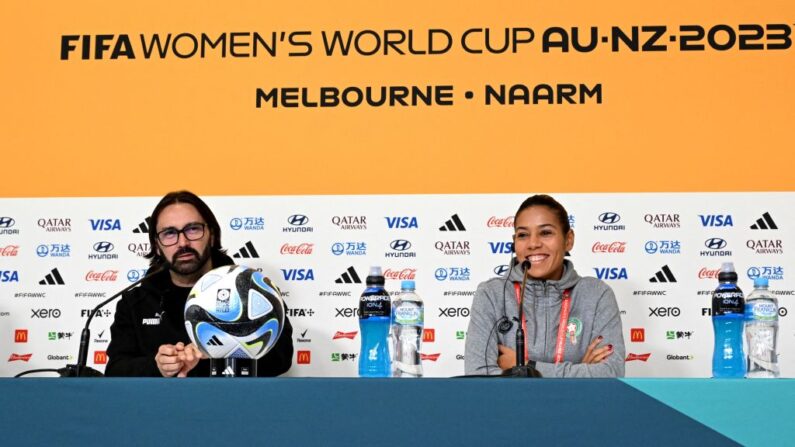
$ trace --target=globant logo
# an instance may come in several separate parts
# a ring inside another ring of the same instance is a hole
[[[783,266],[753,266],[748,268],[747,273],[748,278],[752,280],[761,277],[766,278],[769,280],[784,280],[784,275]]]
[[[15,220],[10,217],[5,216],[0,218],[0,235],[18,235],[20,230],[13,228],[15,225]]]
[[[331,252],[336,256],[346,255],[349,256],[363,256],[367,254],[367,243],[362,241],[352,241],[348,242],[337,242],[331,245]]]
[[[676,240],[661,240],[659,241],[647,241],[644,246],[644,248],[647,254],[681,254],[681,245],[680,241]]]
[[[708,249],[700,251],[700,256],[705,256],[716,257],[714,256],[727,257],[732,256],[732,250],[723,250],[727,245],[727,241],[721,238],[714,237],[706,240],[705,239],[704,246]]]
[[[389,246],[392,251],[385,252],[385,258],[412,258],[416,257],[416,252],[410,250],[412,246],[411,242],[407,240],[400,239],[396,239],[391,242]]]
[[[514,216],[508,216],[501,218],[495,216],[491,216],[487,222],[487,228],[514,228]]]
[[[7,245],[9,246],[0,247],[0,257],[14,257],[18,256],[19,245]]]
[[[758,239],[760,240],[748,240],[746,243],[747,248],[751,249],[757,254],[783,254],[782,240]]]
[[[649,224],[656,228],[680,228],[681,226],[679,214],[645,214],[644,217],[644,221]]]
[[[331,220],[332,224],[336,226],[341,230],[366,230],[367,228],[366,216],[333,216]]]
[[[416,276],[416,268],[405,268],[401,270],[394,270],[387,268],[383,273],[385,279],[396,280],[414,280]]]
[[[434,243],[434,248],[446,255],[454,256],[469,255],[471,254],[469,241],[438,241]]]
[[[618,223],[621,219],[620,215],[614,212],[605,212],[599,215],[598,219],[601,223],[594,226],[594,231],[621,231],[627,228],[623,225],[619,225]]]
[[[666,356],[666,360],[693,360],[695,356],[687,354],[681,355],[676,355],[670,354]]]
[[[37,225],[45,231],[48,232],[71,232],[71,218],[52,218],[46,219],[42,218],[37,220]]]
[[[288,217],[287,222],[290,226],[282,228],[282,232],[295,233],[313,232],[314,228],[308,225],[309,223],[309,219],[307,216],[300,214],[296,214]]]
[[[626,248],[626,242],[617,242],[604,243],[600,242],[595,242],[592,248],[592,253],[624,253]]]
[[[248,217],[235,217],[231,219],[229,224],[231,229],[235,231],[241,230],[248,231],[264,231],[264,217],[260,216],[250,216]]]
[[[470,269],[467,267],[451,267],[449,268],[437,268],[435,272],[435,278],[439,281],[443,281],[447,280],[452,281],[470,281]]]
[[[37,256],[42,257],[71,257],[71,248],[69,244],[51,244],[47,245],[44,244],[37,246],[36,251]]]
[[[93,249],[95,253],[88,254],[88,260],[116,260],[119,258],[118,254],[110,253],[114,250],[114,246],[111,242],[103,241],[102,242],[98,242],[93,245]]]

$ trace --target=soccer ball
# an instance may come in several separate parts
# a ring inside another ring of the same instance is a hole
[[[284,323],[284,305],[278,290],[261,272],[243,266],[231,265],[214,269],[202,276],[190,292],[185,305],[185,325],[191,341],[205,354],[211,358],[243,358],[258,359],[265,355],[275,344],[281,334]]]

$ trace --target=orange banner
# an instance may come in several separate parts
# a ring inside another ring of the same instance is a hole
[[[591,2],[364,2],[293,4],[143,1],[119,6],[97,1],[75,3],[7,2],[0,9],[1,110],[0,131],[6,174],[0,196],[156,196],[179,187],[214,195],[428,193],[686,191],[790,191],[795,189],[788,127],[795,121],[794,47],[795,3],[779,1],[753,4],[711,2],[651,4],[624,1],[608,5]]]

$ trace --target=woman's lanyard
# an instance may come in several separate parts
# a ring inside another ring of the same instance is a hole
[[[565,343],[567,332],[568,321],[571,305],[571,289],[566,289],[563,293],[563,297],[561,305],[560,318],[557,337],[555,347],[555,355],[554,360],[555,364],[559,363],[563,360],[563,356],[565,351]],[[525,334],[525,359],[530,360],[528,349],[527,336],[526,321],[522,320],[521,324]],[[515,292],[518,306],[521,302],[521,287],[519,282],[514,282]],[[522,313],[520,308],[520,314]]]

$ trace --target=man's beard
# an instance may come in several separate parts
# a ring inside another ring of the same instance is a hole
[[[210,247],[208,244],[202,254],[200,254],[194,249],[189,247],[185,247],[177,251],[173,256],[171,261],[166,260],[166,264],[171,271],[178,274],[187,276],[192,275],[198,272],[203,268],[210,258],[211,254]],[[178,256],[188,253],[194,254],[194,259],[184,260],[177,260]]]

